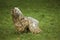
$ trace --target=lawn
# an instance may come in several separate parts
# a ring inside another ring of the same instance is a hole
[[[0,0],[0,40],[60,40],[60,0]],[[14,7],[19,7],[20,10],[21,8],[22,13],[26,16],[30,16],[38,20],[39,20],[39,26],[42,30],[42,32],[38,34],[32,34],[31,32],[25,33],[22,34],[22,33],[19,34],[15,32],[14,25],[12,21],[11,13],[11,9]]]

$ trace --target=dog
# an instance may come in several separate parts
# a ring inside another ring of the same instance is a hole
[[[23,15],[21,11],[18,7],[14,7],[11,11],[13,21],[17,32],[23,32],[28,29],[30,32],[35,33],[40,33],[41,31],[38,25],[39,23],[39,21],[31,17],[27,17]]]

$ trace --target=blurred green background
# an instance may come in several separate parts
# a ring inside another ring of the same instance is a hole
[[[60,0],[0,0],[0,40],[60,40]],[[20,10],[21,8],[22,13],[26,16],[30,16],[37,19],[38,20],[39,20],[40,25],[39,26],[42,30],[42,32],[38,34],[32,34],[31,32],[27,33],[19,34],[15,33],[14,25],[13,24],[11,14],[11,9],[14,7],[19,7]]]

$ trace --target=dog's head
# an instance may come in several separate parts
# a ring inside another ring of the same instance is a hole
[[[19,15],[23,15],[22,14],[21,10],[17,7],[15,7],[10,11],[13,13],[11,13],[14,17],[18,17]]]

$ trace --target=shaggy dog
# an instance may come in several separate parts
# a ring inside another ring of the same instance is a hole
[[[32,32],[33,33],[39,33],[41,31],[38,25],[39,23],[39,21],[31,17],[25,17],[22,13],[20,9],[16,7],[14,7],[11,11],[13,21],[17,32],[25,32],[23,31],[27,30],[28,27],[28,30]]]

